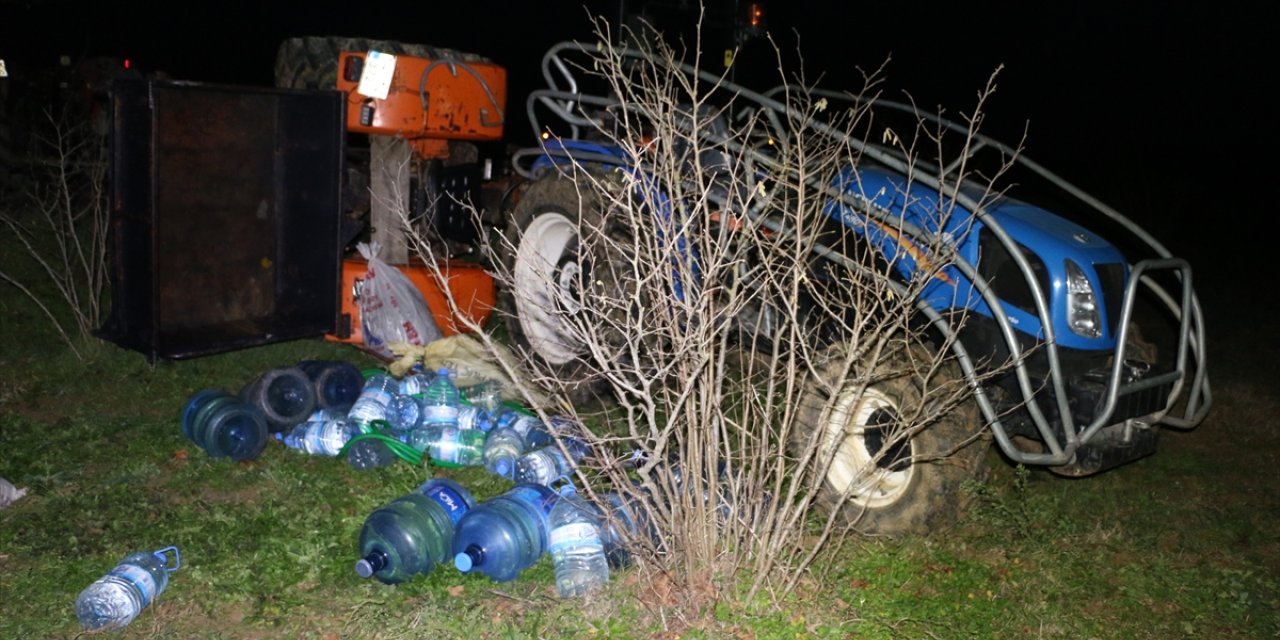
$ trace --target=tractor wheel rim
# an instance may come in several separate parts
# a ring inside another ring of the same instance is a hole
[[[840,397],[832,411],[827,427],[827,453],[832,445],[836,447],[835,455],[827,471],[826,480],[831,488],[858,505],[869,508],[883,507],[895,502],[905,494],[915,472],[915,465],[910,464],[910,457],[914,452],[914,444],[911,440],[904,446],[896,446],[890,451],[885,450],[883,437],[886,429],[902,428],[893,422],[886,424],[877,418],[899,415],[895,401],[877,389],[851,385]]]
[[[569,284],[576,281],[575,275],[581,267],[573,260],[565,260],[577,233],[577,227],[569,217],[558,211],[538,215],[523,231],[513,271],[515,301],[518,319],[531,348],[549,363],[560,365],[570,362],[582,353],[583,345],[574,334],[567,315],[582,310],[578,295]]]

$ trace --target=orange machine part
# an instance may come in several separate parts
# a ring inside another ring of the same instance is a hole
[[[441,261],[440,269],[447,281],[447,286],[458,307],[459,318],[451,314],[446,296],[429,267],[419,261],[397,266],[423,294],[426,303],[443,335],[448,336],[469,331],[460,318],[466,318],[481,326],[485,323],[495,306],[495,284],[491,275],[473,263],[457,261]],[[345,259],[342,266],[341,309],[343,325],[350,325],[350,335],[327,335],[326,339],[337,342],[363,344],[359,306],[353,296],[356,280],[362,278],[367,270],[367,261],[360,258]]]
[[[366,52],[340,52],[336,87],[348,96],[347,127],[349,131],[400,136],[411,139],[424,137],[463,140],[500,140],[503,135],[503,115],[506,109],[506,70],[496,64],[480,62],[448,62],[402,55],[397,57],[394,73],[386,100],[356,93],[360,78],[347,79],[347,70],[353,68],[351,58],[359,58],[353,63],[362,69]]]

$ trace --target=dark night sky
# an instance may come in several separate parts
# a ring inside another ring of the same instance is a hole
[[[1157,230],[1177,243],[1200,236],[1184,228],[1193,208],[1213,214],[1246,204],[1254,190],[1237,186],[1240,178],[1261,180],[1274,173],[1270,166],[1250,164],[1278,142],[1276,121],[1277,72],[1267,66],[1280,59],[1262,9],[1226,2],[1169,1],[1044,3],[1036,2],[926,3],[767,1],[770,30],[784,51],[794,51],[798,34],[809,77],[825,73],[824,87],[855,87],[856,67],[874,68],[891,55],[885,87],[891,96],[908,90],[923,105],[943,104],[951,114],[972,106],[976,92],[997,65],[1004,64],[995,101],[988,106],[990,134],[1018,133],[1029,122],[1028,155],[1081,183],[1125,211],[1157,220]],[[582,0],[503,2],[393,2],[371,3],[241,1],[168,3],[104,2],[85,10],[80,3],[57,0],[0,1],[0,53],[14,74],[61,53],[129,56],[143,70],[160,69],[179,79],[238,84],[269,85],[276,44],[290,35],[349,35],[426,43],[484,54],[508,68],[513,103],[539,84],[538,60],[548,45],[560,40],[591,35]],[[617,16],[617,0],[587,0],[592,13]],[[1184,229],[1159,229],[1164,219],[1152,211],[1171,211]],[[521,128],[507,131],[511,142],[523,143],[529,134]]]

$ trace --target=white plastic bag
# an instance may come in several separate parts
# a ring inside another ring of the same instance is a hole
[[[18,488],[5,478],[0,477],[0,508],[6,507],[13,502],[23,497],[27,492],[27,488]]]
[[[402,343],[421,346],[439,339],[442,335],[422,295],[405,274],[376,257],[381,247],[376,243],[359,243],[356,248],[369,263],[356,299],[360,312],[361,329],[365,346],[375,353],[387,359],[395,358],[389,344]]]

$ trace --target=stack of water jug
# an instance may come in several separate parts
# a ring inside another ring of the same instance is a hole
[[[608,580],[610,568],[623,568],[631,560],[624,547],[625,535],[636,534],[634,511],[624,507],[622,498],[612,492],[603,496],[611,509],[610,517],[575,493],[570,484],[558,491],[541,484],[519,483],[502,494],[478,504],[464,487],[448,478],[432,478],[410,494],[399,497],[369,514],[357,540],[360,557],[355,564],[356,574],[394,585],[431,572],[436,566],[450,561],[459,572],[478,572],[497,582],[511,581],[549,552],[551,556],[558,591],[562,597],[579,596],[603,586]]]
[[[245,386],[238,396],[218,389],[204,389],[191,396],[182,412],[182,434],[213,457],[229,457],[241,461],[260,455],[270,434],[289,447],[314,455],[337,456],[344,451],[350,464],[362,469],[390,464],[397,456],[406,459],[427,455],[438,466],[483,465],[494,473],[512,480],[547,484],[567,475],[586,452],[580,441],[566,436],[559,446],[550,430],[572,428],[567,421],[553,420],[550,426],[520,409],[503,404],[495,383],[484,383],[460,390],[454,385],[446,368],[433,373],[413,373],[400,379],[375,371],[366,377],[350,363],[335,361],[306,361],[293,366],[269,370]]]
[[[182,434],[212,456],[246,460],[259,456],[271,434],[288,447],[316,456],[344,456],[353,467],[364,469],[390,464],[397,458],[415,462],[426,456],[437,467],[480,466],[515,483],[510,490],[478,505],[466,488],[451,479],[435,478],[370,513],[360,533],[357,574],[393,585],[430,572],[436,566],[450,561],[459,571],[481,573],[496,581],[510,581],[548,552],[552,557],[558,591],[565,597],[583,594],[607,583],[610,566],[617,568],[629,562],[619,525],[635,535],[635,509],[626,508],[618,493],[598,494],[609,513],[579,495],[569,478],[588,450],[569,419],[542,420],[502,401],[496,382],[458,389],[447,370],[411,373],[399,379],[378,371],[362,373],[348,362],[309,361],[263,373],[236,395],[210,388],[192,394],[182,413]]]
[[[351,363],[336,361],[303,361],[294,366],[269,370],[246,385],[238,395],[219,389],[203,389],[190,396],[181,413],[182,434],[212,457],[229,457],[235,460],[252,460],[262,453],[270,434],[299,426],[317,415],[345,415],[345,411],[360,393],[364,382],[361,372]]]

